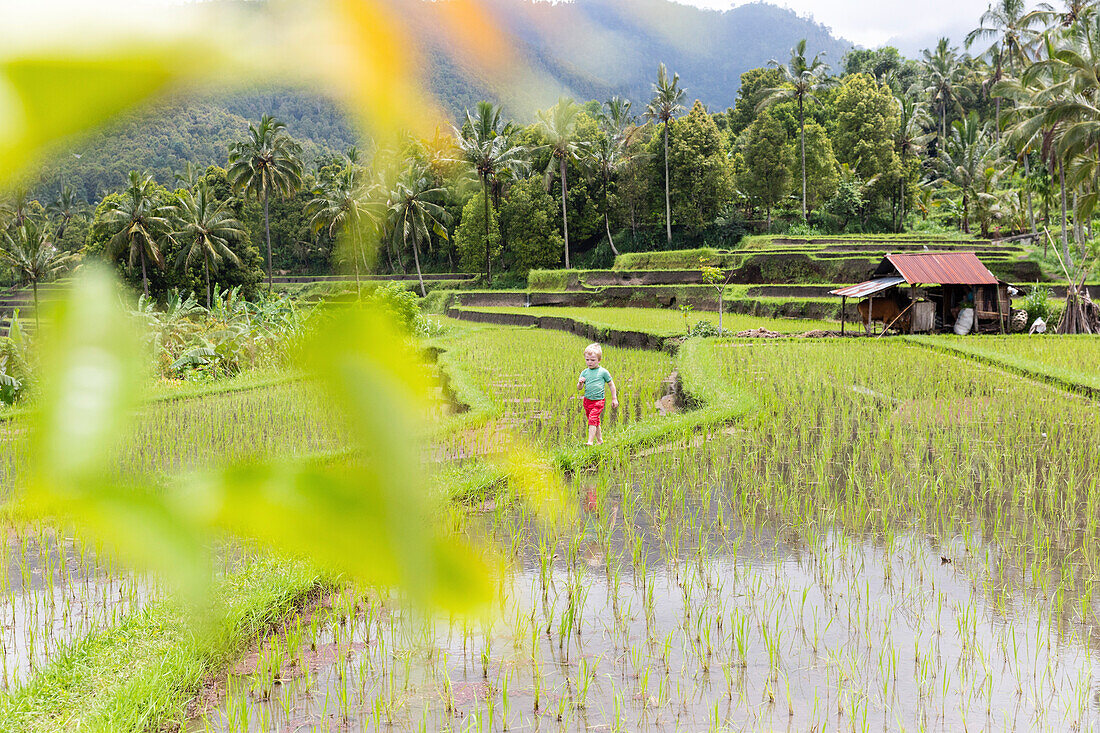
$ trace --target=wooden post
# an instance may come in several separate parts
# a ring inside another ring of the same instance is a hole
[[[843,336],[845,333],[845,312],[846,296],[842,296],[841,322],[841,335]]]
[[[913,291],[913,285],[909,284],[910,304],[909,306],[910,308],[916,303]],[[911,336],[913,332],[913,317],[911,314],[908,332]]]
[[[873,304],[873,294],[871,294],[868,299],[868,322],[867,320],[865,331],[871,333],[869,334],[874,335]]]

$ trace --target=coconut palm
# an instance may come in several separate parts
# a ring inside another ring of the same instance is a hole
[[[39,305],[38,284],[64,271],[74,262],[74,255],[59,250],[52,242],[47,228],[41,225],[32,218],[25,218],[23,222],[9,232],[4,232],[0,241],[0,259],[9,265],[24,283],[30,283],[32,287],[36,327],[39,325]]]
[[[174,180],[178,183],[182,184],[185,189],[193,189],[202,178],[203,172],[194,165],[192,161],[186,161],[182,170],[173,174]]]
[[[900,204],[899,231],[904,227],[906,196],[906,166],[909,156],[921,154],[934,135],[924,132],[931,119],[925,106],[909,95],[903,94],[895,98],[899,108],[899,125],[895,137],[895,144],[901,160]]]
[[[570,267],[570,254],[567,209],[567,163],[580,157],[589,148],[587,144],[577,139],[577,118],[582,108],[571,98],[562,96],[554,107],[538,112],[538,122],[539,128],[546,140],[550,155],[548,165],[544,172],[546,188],[549,190],[556,167],[560,175],[564,240],[564,256],[566,270]]]
[[[1096,16],[1097,12],[1097,0],[1063,0],[1061,10],[1050,3],[1042,3],[1028,15],[1051,27],[1060,27],[1064,29],[1071,30]]]
[[[108,243],[108,254],[113,259],[118,258],[123,251],[127,251],[129,267],[134,268],[140,265],[144,293],[148,298],[148,263],[152,264],[163,270],[164,260],[160,245],[171,229],[170,221],[171,207],[160,202],[153,177],[133,170],[129,172],[129,184],[121,198],[110,203],[103,219],[112,235]]]
[[[1029,66],[1019,80],[1005,80],[995,86],[994,94],[1012,98],[1017,102],[1013,115],[1014,124],[1010,127],[1006,140],[1008,147],[1022,155],[1033,149],[1038,151],[1052,179],[1058,179],[1060,197],[1062,250],[1067,265],[1072,265],[1072,257],[1069,250],[1068,231],[1065,149],[1061,142],[1068,126],[1080,119],[1084,108],[1080,105],[1080,98],[1073,90],[1074,81],[1066,61],[1059,58],[1060,50],[1055,46],[1052,38],[1048,35],[1044,40],[1045,59]]]
[[[368,230],[378,224],[381,216],[378,186],[363,180],[363,172],[353,164],[349,155],[348,163],[336,177],[314,190],[314,198],[306,205],[306,212],[310,217],[310,224],[314,232],[325,231],[329,236],[334,238],[342,234],[349,244],[356,280],[357,290],[360,294],[360,263],[365,260],[364,238]]]
[[[421,242],[430,245],[432,232],[444,239],[448,237],[445,226],[450,220],[450,214],[435,201],[445,195],[445,189],[435,186],[427,168],[421,162],[413,161],[399,179],[390,195],[390,210],[392,229],[392,239],[395,246],[411,246],[422,296],[427,296],[419,256]]]
[[[780,72],[782,82],[779,86],[764,90],[758,109],[762,109],[781,101],[796,100],[798,107],[800,134],[802,197],[802,219],[807,220],[807,184],[806,175],[804,107],[807,102],[822,103],[819,95],[834,83],[827,75],[829,67],[821,59],[822,54],[818,54],[808,63],[806,59],[806,39],[802,39],[791,51],[791,56],[788,64],[782,64],[773,59],[768,63]]]
[[[292,195],[302,183],[301,147],[286,133],[285,124],[268,115],[263,115],[258,126],[249,125],[249,140],[234,143],[230,150],[227,177],[235,191],[254,196],[260,201],[263,209],[267,255],[267,269],[269,290],[273,285],[271,236],[270,231],[269,200],[272,195]]]
[[[971,111],[967,116],[952,123],[951,135],[943,149],[939,151],[939,162],[942,173],[940,181],[952,184],[961,191],[961,226],[965,233],[970,233],[969,220],[971,204],[976,202],[983,174],[997,159],[997,147],[988,134],[985,126],[980,123],[976,111]]]
[[[79,210],[80,205],[73,190],[69,187],[63,185],[56,198],[47,205],[46,210],[47,215],[59,222],[54,233],[54,237],[57,241],[62,238],[67,227]]]
[[[183,244],[177,256],[176,266],[185,269],[189,268],[199,260],[203,263],[207,308],[212,306],[210,278],[211,269],[216,273],[220,262],[226,260],[235,265],[240,265],[239,257],[228,245],[247,239],[247,233],[243,225],[233,217],[228,202],[218,200],[206,185],[199,183],[194,191],[184,190],[179,201],[173,211],[177,229],[171,235]]]
[[[478,104],[476,117],[466,110],[467,129],[454,130],[462,161],[468,164],[482,185],[485,210],[486,240],[485,266],[487,284],[491,284],[492,273],[490,219],[490,193],[498,208],[503,179],[511,177],[518,177],[528,170],[527,148],[514,142],[512,138],[513,129],[510,124],[502,124],[501,118],[502,108],[483,101]]]
[[[994,41],[983,54],[994,62],[994,70],[989,84],[994,85],[1002,79],[1005,67],[1011,74],[1030,63],[1031,50],[1037,42],[1039,34],[1033,27],[1041,20],[1033,13],[1026,13],[1026,0],[999,0],[989,6],[979,21],[979,26],[966,36],[965,43],[967,49],[979,40],[990,40]],[[996,97],[996,130],[998,134],[1001,126],[1001,109],[1002,97]]]
[[[664,173],[666,213],[666,227],[667,241],[671,245],[672,239],[668,153],[670,124],[676,115],[684,111],[683,100],[687,91],[679,87],[679,75],[674,73],[670,80],[665,64],[661,63],[658,69],[657,81],[653,86],[653,95],[647,107],[645,115],[647,119],[663,124]]]
[[[609,245],[614,255],[619,254],[612,237],[609,220],[610,215],[609,192],[612,184],[619,174],[631,162],[630,146],[637,131],[636,119],[630,112],[631,102],[616,96],[606,102],[599,116],[603,134],[590,146],[586,160],[589,170],[600,184],[605,229]]]
[[[940,38],[934,52],[925,49],[922,53],[926,82],[925,90],[938,114],[940,123],[939,128],[939,145],[941,149],[948,134],[946,118],[949,109],[955,109],[962,113],[962,101],[969,98],[969,92],[964,85],[966,73],[966,69],[962,59],[954,48],[950,47],[948,38]]]

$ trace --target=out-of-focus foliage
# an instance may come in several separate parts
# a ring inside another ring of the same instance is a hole
[[[383,313],[349,308],[332,318],[296,350],[296,366],[317,376],[333,405],[339,405],[353,451],[349,459],[331,463],[278,461],[242,465],[157,487],[117,473],[114,453],[129,434],[129,415],[140,399],[145,378],[139,331],[121,305],[111,276],[91,268],[56,306],[48,339],[43,344],[41,380],[24,501],[33,509],[71,521],[135,566],[152,569],[174,582],[194,600],[201,599],[208,570],[206,557],[216,538],[226,533],[257,540],[281,551],[306,554],[322,564],[367,582],[401,588],[418,602],[458,610],[488,599],[493,577],[483,557],[431,521],[417,440],[433,382],[405,335]]]

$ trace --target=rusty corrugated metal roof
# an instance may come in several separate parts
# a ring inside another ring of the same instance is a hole
[[[888,254],[875,272],[875,277],[891,274],[890,270],[895,270],[910,284],[971,285],[998,285],[998,279],[983,265],[974,252],[929,252],[925,253]],[[886,262],[893,266],[886,268]]]
[[[847,297],[865,297],[897,285],[906,282],[905,278],[900,276],[892,276],[888,277],[877,278],[855,285],[830,291],[830,294]]]

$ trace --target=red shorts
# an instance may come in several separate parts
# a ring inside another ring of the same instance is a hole
[[[583,406],[587,419],[588,426],[599,426],[601,423],[601,415],[605,405],[605,399],[595,400],[591,400],[585,397],[583,400]]]

